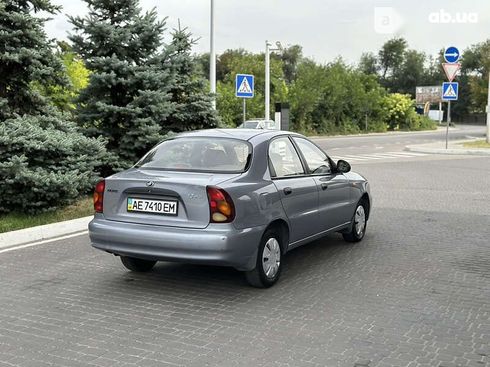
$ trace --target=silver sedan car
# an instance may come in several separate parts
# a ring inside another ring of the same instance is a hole
[[[242,129],[216,129],[185,133],[164,141],[152,149],[132,168],[109,177],[97,184],[94,195],[95,216],[88,226],[92,245],[96,248],[121,257],[122,263],[131,271],[149,271],[157,261],[170,261],[229,266],[245,272],[249,284],[258,287],[270,287],[280,278],[284,253],[333,232],[340,232],[346,241],[357,242],[364,237],[372,200],[367,180],[359,174],[350,171],[350,165],[342,159],[335,164],[323,150],[302,135],[283,131]]]

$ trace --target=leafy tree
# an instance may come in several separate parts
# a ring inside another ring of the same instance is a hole
[[[221,81],[223,82],[228,79],[230,74],[234,71],[235,63],[236,65],[236,60],[240,60],[245,58],[251,55],[251,54],[243,49],[231,49],[227,50],[217,57],[216,70],[216,77],[217,81]]]
[[[377,75],[379,69],[378,62],[376,55],[372,53],[368,52],[369,53],[363,53],[361,56],[358,67],[359,71],[363,73],[368,75],[371,74]]]
[[[89,188],[97,177],[95,170],[102,160],[106,159],[104,143],[101,139],[89,139],[82,135],[74,124],[52,106],[49,99],[42,96],[34,85],[46,87],[53,85],[66,85],[68,81],[60,60],[54,53],[43,29],[45,20],[34,13],[42,12],[53,13],[59,10],[47,0],[11,0],[7,3],[0,2],[0,182],[1,212],[20,211],[31,213],[52,209],[72,201]]]
[[[104,136],[108,141],[108,149],[118,155],[120,167],[129,167],[168,132],[165,122],[174,110],[171,102],[170,90],[174,82],[168,53],[161,53],[163,32],[165,27],[165,21],[157,19],[156,9],[142,13],[138,0],[107,1],[103,0],[86,0],[89,10],[88,16],[82,17],[69,17],[74,27],[74,34],[70,35],[74,50],[81,55],[90,71],[89,85],[80,94],[77,109],[79,123],[85,128],[89,136]]]
[[[282,62],[283,71],[285,80],[288,84],[292,83],[296,78],[298,65],[301,61],[303,57],[302,51],[302,47],[299,45],[291,45],[281,50],[278,56]]]
[[[488,79],[490,71],[490,40],[485,40],[487,41],[473,45],[464,51],[463,55],[462,64],[463,73],[462,78],[467,78],[467,85],[469,88],[465,90],[466,93],[469,90],[471,96],[471,100],[468,104],[468,109],[473,112],[484,112],[487,103],[488,89]]]
[[[425,72],[426,54],[414,50],[407,50],[404,55],[401,65],[396,69],[393,76],[394,84],[391,89],[399,93],[415,96],[415,92],[416,86],[425,84]]]
[[[316,128],[312,118],[312,114],[318,106],[324,91],[328,76],[325,66],[316,64],[315,62],[309,59],[305,59],[298,66],[296,79],[289,88],[289,97],[291,112],[291,118],[292,126],[295,130],[307,132],[308,131],[314,132]]]
[[[226,72],[222,80],[218,80],[217,87],[217,107],[223,122],[229,126],[237,126],[242,120],[242,99],[235,97],[235,75],[240,73],[251,74],[255,76],[255,94],[253,99],[247,99],[247,118],[260,118],[264,116],[265,59],[263,54],[254,54],[246,52],[242,50],[230,50],[219,56],[222,72]],[[271,111],[274,111],[274,102],[286,101],[288,92],[283,73],[281,60],[275,58],[271,58],[270,68],[271,82]]]
[[[383,85],[391,90],[394,86],[394,76],[399,70],[402,64],[405,52],[407,47],[407,43],[405,39],[401,38],[393,38],[385,43],[380,50],[378,54],[378,60],[380,68],[381,74],[381,81]]]
[[[178,29],[174,31],[172,37],[172,41],[167,51],[171,56],[171,68],[175,80],[169,91],[173,105],[173,112],[169,115],[165,121],[165,127],[170,130],[176,132],[206,128],[210,128],[219,126],[216,112],[212,107],[212,101],[211,96],[208,92],[209,88],[206,82],[197,72],[197,65],[191,56],[191,48],[194,43],[189,32],[185,28],[180,30],[180,24]]]
[[[305,61],[299,66],[297,79],[290,89],[290,95],[293,125],[297,130],[324,133],[334,133],[357,132],[365,129],[366,121],[368,122],[368,129],[385,130],[380,104],[385,92],[378,83],[375,76],[368,76],[347,65],[340,59],[325,66],[319,65],[310,60]]]
[[[51,85],[40,85],[38,82],[33,85],[41,94],[49,99],[53,105],[57,107],[61,111],[73,113],[76,107],[74,102],[79,95],[81,90],[85,88],[88,84],[90,72],[85,66],[84,62],[73,51],[70,45],[63,41],[58,42],[58,50],[57,55],[61,60],[64,67],[64,71],[68,79],[68,83],[61,85],[57,84]]]

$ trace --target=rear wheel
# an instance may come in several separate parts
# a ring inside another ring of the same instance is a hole
[[[344,233],[342,234],[345,241],[350,242],[358,242],[362,240],[366,232],[368,208],[366,201],[362,200],[357,204],[355,212],[352,219],[352,223],[350,232]]]
[[[132,271],[139,272],[147,272],[151,270],[154,266],[156,263],[156,261],[153,261],[141,259],[130,257],[125,256],[121,256],[121,260],[124,266],[128,269]]]
[[[276,283],[280,276],[282,268],[282,253],[281,249],[282,239],[278,231],[272,229],[267,230],[262,238],[258,251],[256,266],[253,270],[246,272],[246,278],[249,284],[258,288],[266,288],[270,287]]]

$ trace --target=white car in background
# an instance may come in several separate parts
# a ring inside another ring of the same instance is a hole
[[[272,120],[256,119],[251,119],[253,120],[248,120],[239,125],[238,128],[257,129],[263,129],[272,130],[276,129],[275,124],[276,123]]]

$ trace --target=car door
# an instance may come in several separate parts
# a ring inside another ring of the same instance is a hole
[[[319,221],[318,228],[322,231],[330,230],[343,225],[351,220],[352,213],[349,205],[350,199],[350,181],[341,173],[336,172],[326,154],[318,147],[306,138],[300,137],[293,137],[293,140],[297,147],[306,164],[308,172],[315,181],[319,192]]]
[[[314,178],[306,174],[306,170],[294,146],[288,136],[284,135],[273,139],[269,145],[269,165],[272,180],[279,193],[282,205],[290,223],[290,243],[296,242],[312,235],[316,233],[315,221],[318,214],[318,190]]]

